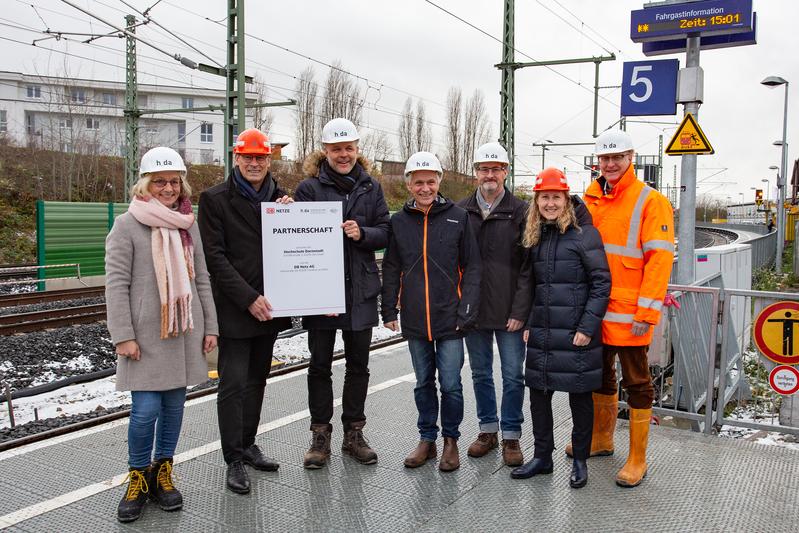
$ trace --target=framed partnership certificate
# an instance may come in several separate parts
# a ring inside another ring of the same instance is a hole
[[[264,292],[272,307],[274,317],[345,313],[344,270],[342,216],[342,206],[340,202],[300,202],[281,204],[269,202],[261,204]]]

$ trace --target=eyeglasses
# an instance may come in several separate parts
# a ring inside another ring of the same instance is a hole
[[[599,162],[604,163],[612,162],[613,163],[620,163],[630,155],[628,154],[615,154],[611,155],[602,155],[598,156]]]
[[[165,188],[168,183],[174,189],[178,189],[181,185],[181,180],[177,179],[171,180],[158,179],[154,180],[151,180],[151,184],[157,188],[161,189]]]
[[[484,175],[493,174],[500,174],[506,170],[504,167],[477,167],[477,172]]]
[[[264,155],[256,155],[240,154],[239,157],[246,163],[250,163],[254,161],[262,165],[267,160],[268,156]]]

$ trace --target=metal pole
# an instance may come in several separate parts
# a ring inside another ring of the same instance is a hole
[[[783,272],[783,255],[785,235],[785,226],[786,222],[785,213],[785,191],[787,182],[786,178],[787,166],[787,127],[788,105],[788,94],[789,82],[785,81],[785,87],[784,108],[781,162],[781,170],[778,179],[777,233],[777,253],[775,265],[775,269],[778,274]]]
[[[501,67],[502,73],[501,89],[500,91],[501,99],[500,136],[499,141],[507,150],[509,161],[510,187],[511,191],[515,190],[514,159],[514,104],[515,68],[512,64],[514,60],[514,0],[504,0],[502,61],[505,66]]]
[[[600,58],[594,61],[595,65],[595,74],[594,97],[593,130],[593,136],[595,139],[598,135],[597,131],[598,123],[598,104],[599,82],[599,71],[601,62]]]
[[[236,121],[238,132],[244,131],[247,127],[246,122],[246,92],[245,59],[245,42],[246,38],[245,31],[245,16],[244,12],[245,4],[244,0],[237,1],[237,33],[236,46],[237,56],[236,60],[237,66],[236,71],[237,103],[237,116]]]
[[[125,118],[125,177],[123,198],[126,203],[130,200],[130,190],[137,179],[137,167],[139,156],[138,121],[139,115],[137,100],[137,63],[135,30],[136,18],[129,14],[125,19],[127,27],[126,40],[126,85],[124,114]]]
[[[695,239],[696,173],[697,165],[697,155],[681,155],[681,182],[679,212],[678,251],[678,283],[688,285],[694,283],[695,269],[694,259]],[[699,67],[700,37],[687,37],[686,50],[686,67]],[[699,102],[686,102],[684,106],[684,115],[691,113],[697,119]]]

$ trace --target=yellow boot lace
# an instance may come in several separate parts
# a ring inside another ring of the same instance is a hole
[[[172,480],[171,476],[172,472],[172,462],[163,462],[161,465],[157,474],[157,482],[164,490],[169,491],[175,490]]]
[[[147,493],[149,490],[144,470],[131,470],[128,475],[125,481],[130,481],[126,495],[126,500],[134,500],[138,498],[139,492]]]

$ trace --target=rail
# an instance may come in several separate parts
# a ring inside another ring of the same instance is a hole
[[[67,264],[49,265],[42,265],[20,266],[0,269],[0,277],[8,275],[24,274],[25,273],[38,274],[40,270],[59,268],[69,268],[74,267],[76,272],[75,276],[68,276],[52,278],[48,278],[47,281],[72,279],[76,279],[81,283],[85,285],[81,277],[80,263],[65,263]],[[35,283],[45,281],[34,276],[34,278],[28,278],[0,281],[0,286],[9,285],[17,285]]]

